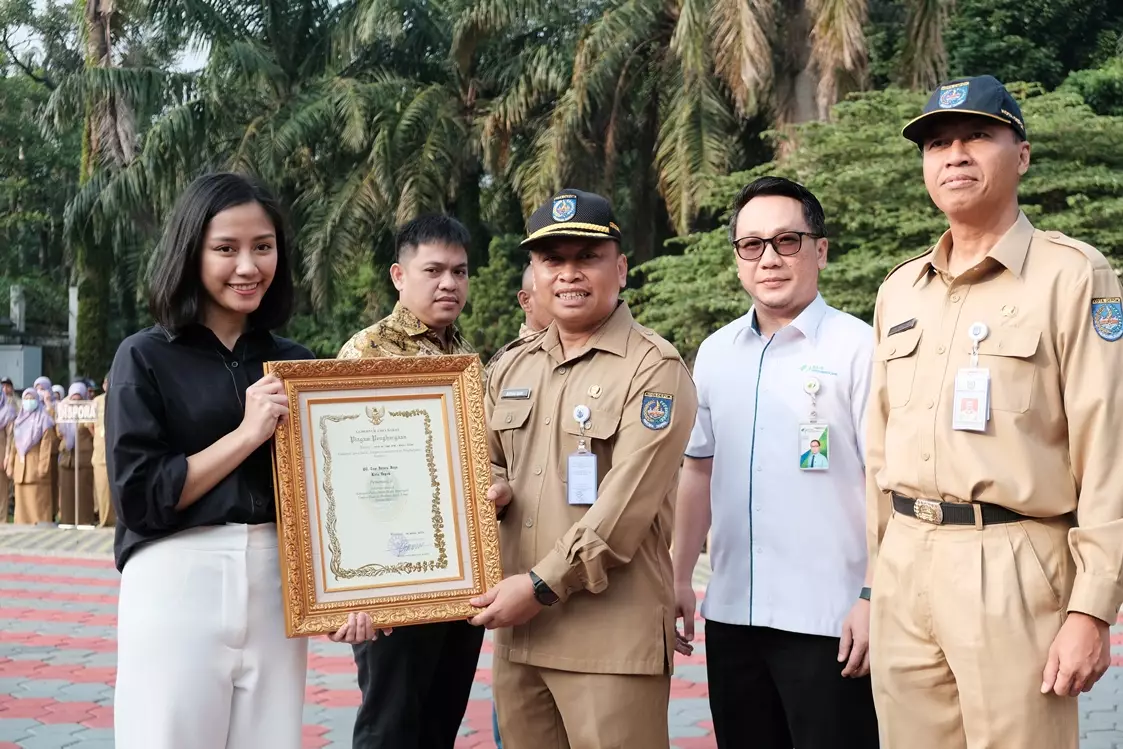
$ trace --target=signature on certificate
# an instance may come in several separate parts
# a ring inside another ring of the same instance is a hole
[[[395,557],[402,557],[425,546],[425,542],[418,540],[411,540],[407,534],[403,533],[391,533],[389,538],[388,549]]]

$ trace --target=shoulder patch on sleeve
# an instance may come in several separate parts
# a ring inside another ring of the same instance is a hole
[[[670,394],[651,391],[645,391],[643,395],[641,406],[641,423],[648,429],[657,431],[662,430],[670,425],[673,408],[674,395]]]
[[[892,275],[903,267],[928,256],[932,252],[932,248],[929,248],[921,253],[908,258],[902,261],[892,268],[886,275],[883,280],[887,280]]]

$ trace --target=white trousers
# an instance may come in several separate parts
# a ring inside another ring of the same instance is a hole
[[[302,719],[307,663],[307,640],[285,638],[275,524],[229,525],[187,530],[138,549],[127,561],[121,577],[118,622],[118,668],[115,695],[115,747],[121,749],[301,749]]]

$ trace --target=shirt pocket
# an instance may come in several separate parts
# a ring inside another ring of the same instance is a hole
[[[916,374],[918,346],[922,330],[916,329],[888,337],[876,346],[874,357],[874,362],[884,362],[886,370],[886,386],[890,408],[899,408],[906,405],[910,399]]]
[[[611,466],[611,446],[620,422],[621,413],[619,408],[607,407],[590,408],[590,417],[584,428],[584,436],[586,449],[597,456],[597,466],[598,488]],[[558,473],[562,482],[568,483],[568,456],[578,451],[579,442],[582,437],[582,429],[573,417],[574,410],[579,404],[575,402],[565,407],[561,413],[562,424],[559,445]]]
[[[526,436],[524,428],[533,409],[533,401],[501,401],[493,407],[488,424],[489,428],[497,434],[505,457],[508,479],[513,479],[523,450],[526,446]]]
[[[1023,328],[999,328],[991,331],[985,339],[979,343],[979,367],[988,369],[990,376],[990,403],[993,410],[1021,413],[1027,411],[1031,402],[1037,367],[1034,361],[1041,335],[1039,330]]]

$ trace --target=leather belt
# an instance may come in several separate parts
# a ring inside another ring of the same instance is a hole
[[[905,497],[894,492],[892,496],[894,511],[934,525],[975,525],[974,503],[953,503]],[[1034,519],[997,505],[986,503],[980,503],[983,525],[1007,523]]]

